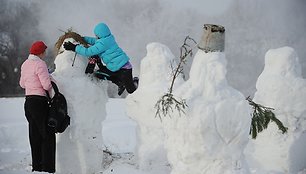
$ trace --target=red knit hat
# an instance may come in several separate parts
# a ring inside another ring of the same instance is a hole
[[[47,47],[43,41],[37,41],[33,43],[30,49],[30,54],[38,55],[42,53],[46,50]]]

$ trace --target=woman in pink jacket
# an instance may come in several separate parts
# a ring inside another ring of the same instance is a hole
[[[26,97],[24,106],[26,119],[27,119],[29,127],[29,137],[31,149],[32,159],[32,171],[43,171],[51,173],[55,173],[55,134],[47,125],[48,111],[49,109],[45,90],[51,90],[52,87],[50,75],[49,75],[46,63],[43,60],[46,54],[45,51],[47,47],[42,41],[38,41],[33,43],[30,49],[30,54],[21,67],[20,86],[25,89],[25,93]]]

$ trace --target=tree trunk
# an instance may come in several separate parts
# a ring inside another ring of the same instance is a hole
[[[224,51],[225,39],[225,29],[223,26],[219,25],[208,24],[204,24],[204,32],[202,36],[201,40],[198,46],[198,48],[206,52],[222,52]]]

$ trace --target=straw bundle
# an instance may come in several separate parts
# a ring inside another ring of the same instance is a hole
[[[55,51],[56,55],[60,54],[62,52],[59,52],[60,49],[63,43],[66,38],[73,38],[73,39],[86,47],[88,47],[88,45],[84,40],[82,36],[77,33],[73,31],[71,30],[73,29],[68,29],[68,30],[64,35],[60,36],[56,43],[55,44]]]

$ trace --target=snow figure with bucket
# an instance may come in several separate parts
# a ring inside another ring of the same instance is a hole
[[[106,92],[107,87],[106,85],[84,73],[88,62],[87,58],[65,50],[62,45],[64,42],[69,41],[80,44],[85,44],[81,36],[73,32],[69,31],[59,38],[59,39],[55,46],[56,46],[57,55],[55,61],[56,68],[52,75],[54,78],[60,90],[66,97],[68,105],[68,113],[71,118],[70,126],[64,131],[66,132],[57,135],[57,159],[56,163],[58,173],[62,174],[81,173],[95,173],[101,171],[103,158],[102,141],[102,122],[106,116],[105,106],[108,99]]]
[[[190,79],[175,91],[175,95],[187,100],[188,108],[185,115],[173,114],[172,118],[166,120],[165,132],[168,138],[166,141],[166,148],[168,151],[168,158],[173,167],[171,174],[199,173],[204,174],[248,174],[249,170],[243,154],[243,150],[247,144],[251,119],[250,114],[250,108],[243,95],[228,85],[226,79],[226,61],[224,53],[220,52],[212,52],[206,53],[202,50],[198,50],[194,58],[190,73]]]
[[[250,108],[244,96],[238,91],[228,85],[226,78],[226,59],[223,51],[224,47],[224,27],[215,25],[204,25],[204,33],[202,42],[198,45],[199,49],[194,57],[189,75],[189,79],[174,91],[174,96],[186,100],[188,107],[185,111],[186,115],[182,115],[176,111],[170,117],[166,117],[164,126],[164,130],[167,137],[165,144],[168,154],[168,159],[172,167],[171,174],[184,174],[188,173],[197,174],[246,174],[250,172],[244,156],[243,151],[247,144],[251,119],[250,112]]]

